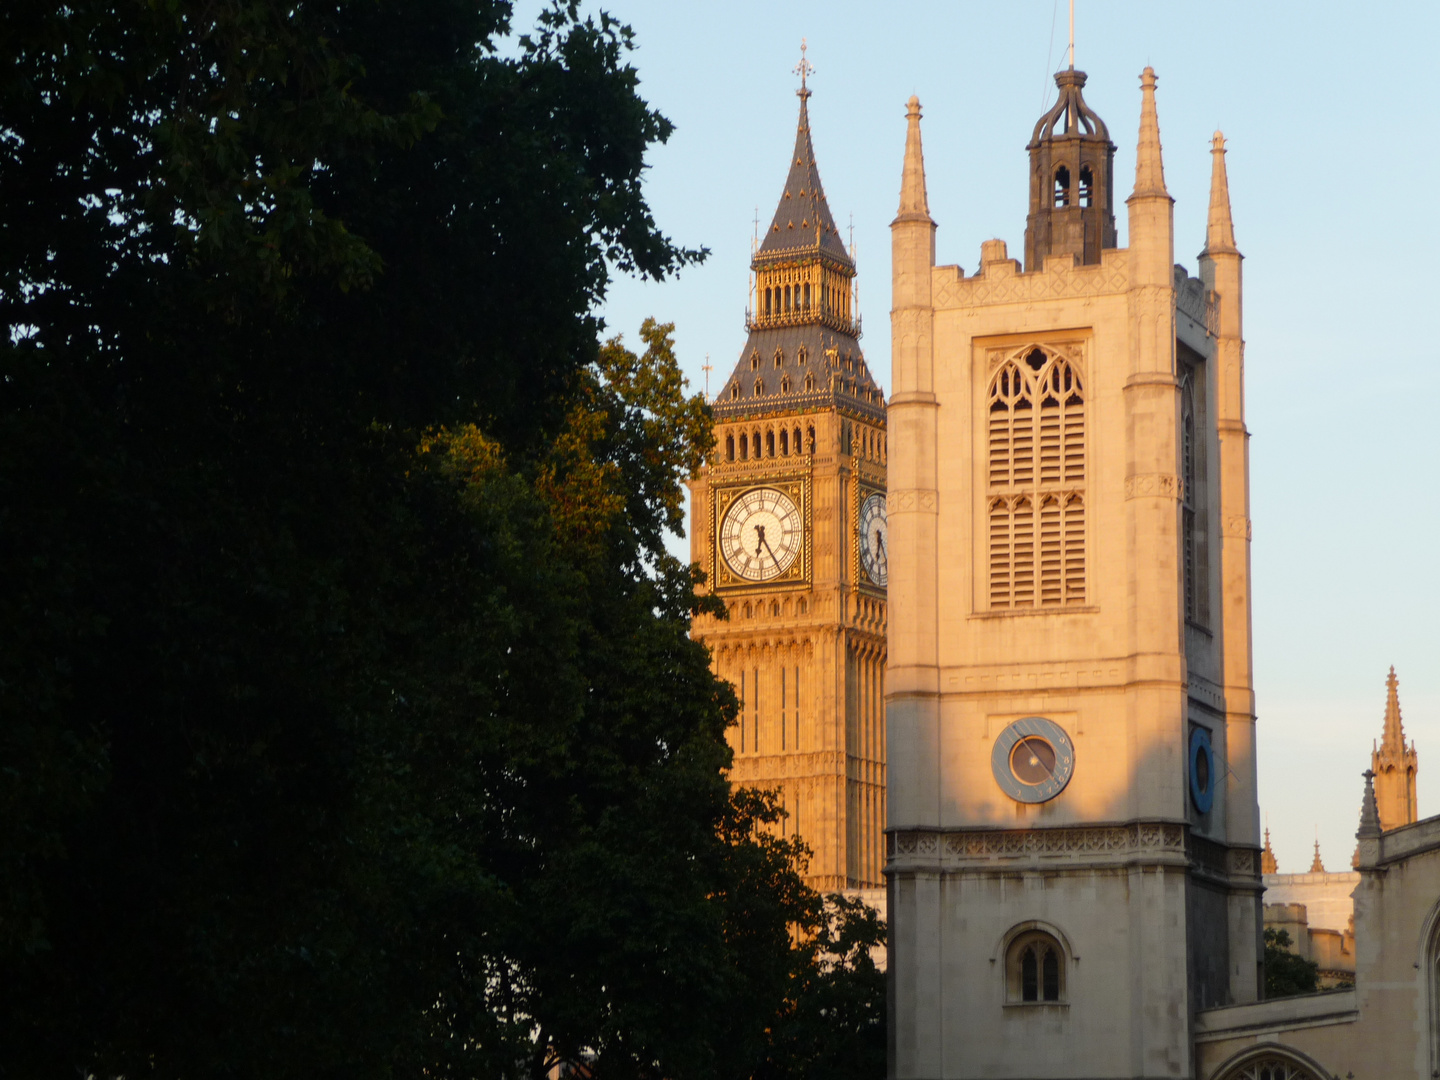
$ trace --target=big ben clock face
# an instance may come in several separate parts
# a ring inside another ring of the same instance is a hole
[[[794,564],[802,549],[804,537],[802,515],[796,504],[786,493],[771,487],[757,487],[734,499],[726,511],[718,531],[720,553],[730,571],[743,581],[761,583],[780,577]]]
[[[888,584],[888,539],[885,495],[873,492],[864,501],[859,512],[858,535],[861,565],[871,582],[882,589]]]

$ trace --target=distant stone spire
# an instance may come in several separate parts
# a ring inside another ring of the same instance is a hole
[[[1135,185],[1132,198],[1145,197],[1168,197],[1163,168],[1163,160],[1155,98],[1156,75],[1153,68],[1147,66],[1141,75],[1142,93],[1142,110],[1137,148]]]
[[[1216,130],[1212,140],[1212,172],[1206,246],[1202,255],[1225,254],[1239,254],[1235,242],[1225,158],[1225,139],[1222,132]]]
[[[1387,678],[1387,696],[1382,739],[1372,750],[1372,769],[1376,777],[1376,800],[1381,828],[1388,830],[1412,823],[1418,819],[1416,778],[1418,771],[1418,755],[1413,744],[1406,746],[1398,694],[1398,680],[1392,665]]]
[[[1378,813],[1374,783],[1375,773],[1371,770],[1366,770],[1363,774],[1365,785],[1359,828],[1356,835],[1358,840],[1377,839],[1381,834],[1380,820]]]
[[[1314,844],[1314,855],[1309,873],[1326,873],[1321,856],[1318,836]]]
[[[1267,825],[1264,835],[1264,844],[1261,855],[1261,874],[1278,874],[1278,863],[1271,845],[1270,832]]]
[[[919,98],[912,95],[907,104],[907,132],[902,174],[902,183],[896,221],[932,220],[929,213],[920,124],[922,114]]]

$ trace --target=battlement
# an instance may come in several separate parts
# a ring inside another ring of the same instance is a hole
[[[1075,255],[1048,255],[1041,270],[1024,272],[1018,260],[1009,257],[1005,240],[990,240],[982,244],[981,266],[975,275],[967,277],[958,265],[935,267],[932,272],[932,297],[935,310],[1034,302],[1041,300],[1123,294],[1130,287],[1127,249],[1107,249],[1102,252],[1100,263],[1093,265],[1080,265]]]

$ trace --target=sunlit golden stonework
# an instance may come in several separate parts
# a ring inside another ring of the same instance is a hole
[[[692,480],[692,556],[729,610],[729,619],[697,618],[694,633],[712,647],[715,670],[733,684],[741,702],[740,723],[730,731],[736,783],[777,790],[787,815],[779,829],[800,835],[814,852],[807,880],[819,890],[874,889],[882,885],[885,790],[884,670],[886,654],[885,401],[864,360],[854,308],[855,263],[842,242],[822,190],[811,141],[807,89],[802,83],[798,130],[786,181],[773,220],[754,252],[747,344],[715,400],[716,451],[704,471]]]

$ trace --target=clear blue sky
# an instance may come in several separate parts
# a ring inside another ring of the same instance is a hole
[[[1327,868],[1348,868],[1370,742],[1381,732],[1386,668],[1397,666],[1407,733],[1419,743],[1421,815],[1440,813],[1440,351],[1434,292],[1440,285],[1440,154],[1434,111],[1440,8],[1432,3],[1160,2],[1078,0],[1076,65],[1090,74],[1086,98],[1107,122],[1117,146],[1117,199],[1129,194],[1139,105],[1138,72],[1154,65],[1167,180],[1176,202],[1176,258],[1194,272],[1205,229],[1211,131],[1225,130],[1238,244],[1246,256],[1247,420],[1251,431],[1255,657],[1259,715],[1260,799],[1283,871],[1308,870],[1317,827]],[[938,223],[937,260],[975,271],[981,240],[998,237],[1021,249],[1027,194],[1025,142],[1051,93],[1066,43],[1066,0],[811,4],[614,0],[608,8],[636,29],[643,94],[678,126],[669,144],[653,153],[647,192],[661,226],[680,242],[712,249],[708,263],[664,284],[618,281],[603,312],[610,330],[633,338],[647,314],[675,324],[681,358],[696,387],[708,352],[718,387],[740,352],[753,215],[773,212],[794,138],[799,40],[809,39],[814,144],[830,206],[843,229],[853,215],[867,360],[889,390],[889,226],[897,201],[907,97],[921,97],[931,211]]]

